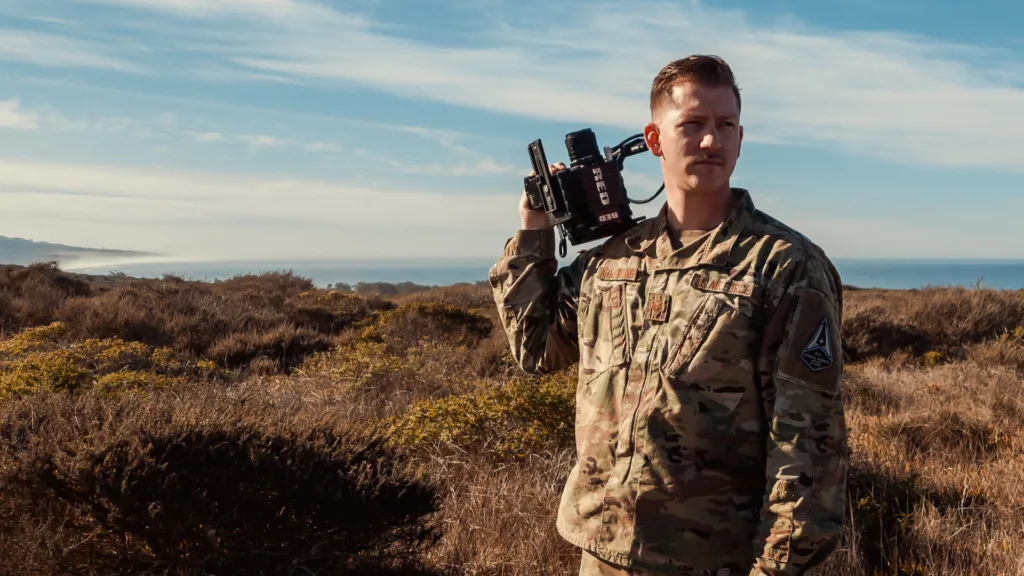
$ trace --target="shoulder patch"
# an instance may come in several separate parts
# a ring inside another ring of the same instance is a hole
[[[826,316],[821,322],[816,331],[804,348],[801,354],[801,359],[806,366],[813,372],[817,372],[829,368],[833,362],[833,355],[831,337],[829,329],[829,318]]]

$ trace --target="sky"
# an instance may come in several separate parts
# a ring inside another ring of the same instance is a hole
[[[565,133],[591,127],[604,147],[643,131],[652,77],[669,61],[693,53],[719,54],[732,65],[742,92],[745,142],[732,185],[748,189],[757,207],[804,233],[834,258],[1024,258],[1024,27],[1024,3],[1013,1],[886,0],[616,1],[455,0],[448,2],[313,0],[0,0],[0,235],[89,247],[146,251],[181,260],[379,259],[437,257],[496,257],[519,225],[517,210],[530,140],[542,139],[550,161],[566,161]],[[648,154],[627,159],[625,183],[634,198],[648,197],[662,183],[657,160]],[[637,209],[638,216],[654,216],[663,199]]]

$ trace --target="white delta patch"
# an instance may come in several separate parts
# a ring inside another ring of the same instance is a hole
[[[603,179],[603,173],[600,166],[595,166],[592,170],[599,195],[600,198],[603,205],[610,205],[610,198],[607,192],[605,183]]]
[[[832,366],[833,360],[833,355],[831,337],[829,327],[828,319],[826,316],[822,321],[812,337],[803,350],[801,354],[801,358],[804,364],[813,372],[821,371]]]

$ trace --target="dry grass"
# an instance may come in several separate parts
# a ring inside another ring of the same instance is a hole
[[[522,375],[512,363],[485,286],[462,285],[446,289],[377,288],[388,297],[320,290],[289,274],[244,277],[213,284],[122,279],[88,282],[45,265],[0,273],[0,316],[8,333],[60,320],[56,327],[12,334],[0,341],[0,382],[12,383],[0,405],[0,555],[0,574],[330,574],[575,575],[580,554],[556,534],[553,515],[572,460],[571,431],[575,368],[545,379]],[[839,576],[1024,575],[1024,292],[938,289],[911,292],[849,291],[844,339],[851,362],[844,390],[854,457],[846,538],[821,573]]]
[[[894,366],[881,360],[851,367],[848,413],[856,473],[851,482],[852,521],[847,539],[863,569],[849,573],[914,574],[1020,574],[1024,568],[1024,447],[1024,374],[1007,368],[961,363],[925,368],[912,365]],[[843,574],[843,565],[835,562],[831,570]]]

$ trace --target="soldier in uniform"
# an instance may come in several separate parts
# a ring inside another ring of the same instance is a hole
[[[556,518],[558,533],[582,550],[580,574],[747,576],[798,575],[822,563],[840,541],[849,457],[841,391],[843,364],[840,336],[843,303],[840,275],[822,250],[800,233],[756,208],[750,192],[729,184],[741,147],[740,94],[729,66],[718,57],[697,55],[668,63],[654,79],[650,95],[651,121],[643,129],[649,151],[660,160],[667,198],[659,214],[581,253],[561,269],[555,257],[555,235],[543,212],[530,210],[524,194],[519,208],[524,226],[509,239],[488,278],[515,359],[527,373],[550,373],[578,363],[575,429],[576,462],[564,487]]]

